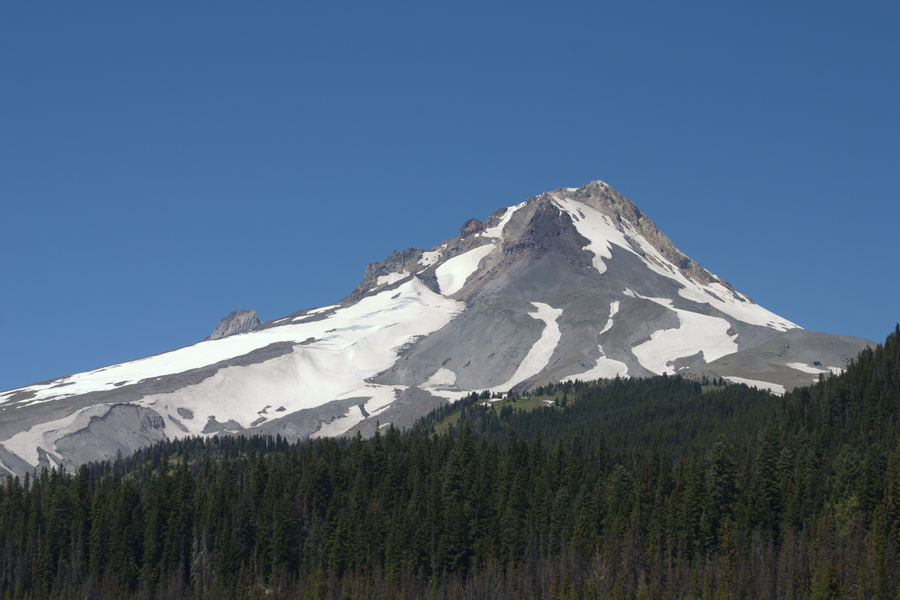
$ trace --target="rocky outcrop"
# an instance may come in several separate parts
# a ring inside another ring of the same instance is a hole
[[[409,274],[422,268],[418,264],[419,259],[423,256],[424,250],[417,248],[409,248],[401,252],[395,251],[385,259],[379,262],[368,263],[363,280],[345,301],[356,301],[378,286],[379,277],[389,276],[393,274]]]
[[[215,340],[234,335],[251,331],[259,327],[261,323],[255,311],[255,309],[234,311],[220,321],[215,330],[208,340]]]
[[[484,230],[484,224],[479,219],[473,218],[465,222],[459,232],[459,238],[464,238]]]

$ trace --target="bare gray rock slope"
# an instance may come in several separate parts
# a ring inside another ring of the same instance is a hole
[[[455,237],[427,250],[411,248],[368,266],[362,282],[348,297],[329,306],[305,310],[262,324],[253,311],[238,311],[226,317],[208,340],[171,352],[0,393],[0,469],[20,474],[36,466],[63,465],[71,469],[81,462],[114,457],[164,437],[247,433],[279,434],[289,439],[374,432],[376,425],[407,426],[435,407],[473,391],[523,389],[550,381],[644,376],[667,373],[720,377],[782,392],[842,369],[870,341],[807,331],[763,308],[683,254],[635,205],[602,182],[575,188],[561,188],[496,211],[484,221],[469,219]]]

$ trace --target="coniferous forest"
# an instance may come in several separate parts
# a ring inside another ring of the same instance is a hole
[[[385,427],[372,439],[324,439],[291,444],[282,439],[221,437],[169,441],[109,463],[85,465],[73,473],[44,470],[23,479],[9,477],[0,488],[0,587],[4,598],[359,598],[550,598],[573,599],[626,598],[897,598],[900,585],[900,325],[881,346],[861,353],[845,372],[779,397],[742,386],[670,377],[547,385],[524,397],[486,404],[489,394],[475,395],[440,409],[405,433]],[[549,406],[521,408],[544,396]]]

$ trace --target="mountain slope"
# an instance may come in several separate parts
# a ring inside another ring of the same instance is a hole
[[[289,438],[374,431],[375,423],[406,426],[438,405],[474,390],[506,391],[560,380],[691,372],[754,381],[780,391],[813,381],[821,370],[838,370],[869,341],[808,332],[763,308],[681,253],[634,204],[600,181],[578,188],[561,188],[492,214],[485,222],[469,219],[456,237],[427,251],[413,248],[368,266],[362,283],[343,301],[260,325],[249,312],[229,315],[211,339],[171,352],[0,393],[0,467],[18,473],[37,465],[76,465],[87,460],[104,459],[166,437],[223,433],[277,433]],[[791,353],[765,351],[784,338],[789,335]],[[758,347],[765,356],[747,354]]]

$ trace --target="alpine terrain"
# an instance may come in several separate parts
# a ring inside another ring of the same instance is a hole
[[[559,381],[672,374],[717,378],[768,388],[779,394],[839,371],[871,341],[808,331],[763,308],[680,252],[635,205],[601,181],[577,188],[561,188],[494,212],[485,221],[467,220],[457,236],[428,250],[411,248],[368,266],[363,281],[349,296],[332,305],[300,311],[272,322],[260,322],[254,311],[239,311],[227,316],[208,339],[177,350],[0,393],[0,469],[21,475],[39,466],[64,466],[69,470],[86,461],[107,459],[169,437],[223,434],[278,434],[288,439],[373,432],[378,424],[405,427],[440,405],[476,391],[506,392]]]

